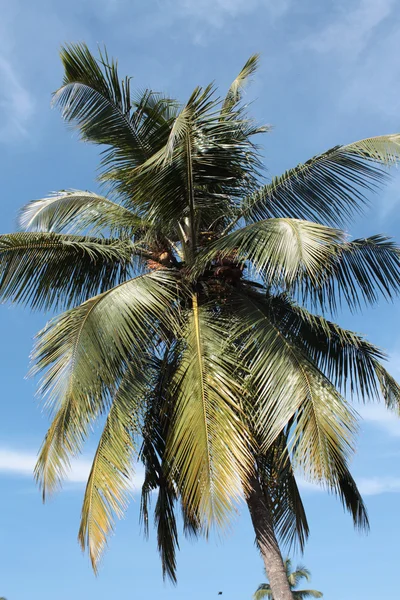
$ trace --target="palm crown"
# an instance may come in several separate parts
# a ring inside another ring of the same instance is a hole
[[[309,570],[302,566],[297,566],[295,571],[291,571],[292,567],[290,559],[286,559],[284,564],[288,581],[294,598],[298,600],[304,600],[308,598],[320,598],[324,595],[320,592],[312,589],[300,590],[295,589],[304,578],[308,583],[310,580],[311,574]],[[264,598],[273,600],[273,597],[270,585],[267,583],[261,583],[259,586],[253,596],[254,600],[263,600]]]
[[[77,126],[84,140],[103,145],[101,180],[109,191],[108,197],[85,191],[63,191],[27,205],[20,214],[21,232],[0,236],[0,297],[42,309],[66,309],[39,333],[33,355],[33,373],[42,372],[40,391],[52,413],[52,422],[41,449],[35,473],[44,495],[57,489],[73,456],[79,453],[95,422],[106,418],[85,492],[79,538],[96,565],[114,521],[125,510],[130,491],[133,465],[138,456],[145,466],[141,508],[146,528],[152,491],[157,490],[155,516],[164,571],[175,578],[175,550],[177,543],[176,505],[182,506],[185,533],[206,533],[212,523],[223,524],[242,495],[251,496],[254,480],[261,489],[276,533],[283,542],[304,541],[309,529],[292,469],[297,468],[338,495],[358,526],[367,526],[366,510],[348,468],[357,416],[341,394],[348,389],[365,399],[382,395],[389,407],[398,407],[400,388],[382,365],[383,353],[368,341],[315,313],[334,312],[344,304],[355,310],[382,297],[390,299],[400,290],[400,254],[394,242],[380,235],[350,241],[340,228],[365,203],[365,193],[386,179],[385,167],[399,161],[400,135],[388,135],[334,148],[266,183],[254,137],[268,129],[254,124],[241,100],[241,89],[256,68],[257,56],[250,58],[222,101],[212,86],[196,89],[185,105],[151,91],[134,95],[129,77],[120,81],[116,64],[104,54],[97,61],[83,44],[63,49],[64,81],[54,98],[65,120]]]

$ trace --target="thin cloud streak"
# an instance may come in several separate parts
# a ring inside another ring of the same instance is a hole
[[[10,475],[33,478],[33,473],[37,458],[37,454],[27,451],[22,451],[5,448],[0,448],[0,476],[5,476]],[[71,483],[82,484],[86,483],[89,475],[92,464],[91,460],[84,458],[71,461],[71,468],[66,477],[66,482]],[[143,473],[141,469],[137,469],[137,471],[132,482],[132,489],[140,489],[143,483]]]
[[[32,96],[24,87],[20,81],[10,61],[0,54],[0,75],[2,82],[0,93],[0,141],[6,142],[14,140],[28,135],[27,125],[34,113],[34,104]]]
[[[357,410],[364,422],[375,426],[392,437],[400,437],[400,419],[398,415],[392,411],[388,410],[383,404],[367,404],[366,405],[358,406]]]
[[[394,0],[360,0],[356,3],[351,3],[347,2],[341,6],[337,14],[336,18],[331,19],[328,25],[317,33],[306,40],[306,45],[320,53],[335,53],[344,55],[347,61],[354,59],[363,51],[375,29],[389,16],[394,5]]]
[[[389,476],[384,477],[380,477],[362,478],[358,479],[357,483],[360,493],[364,496],[372,496],[379,495],[387,493],[400,493],[400,478]]]
[[[281,18],[288,10],[292,0],[281,0],[278,3],[273,0],[178,0],[175,5],[180,8],[181,15],[206,22],[215,27],[219,28],[223,26],[226,20],[235,18],[258,11],[266,10],[271,18]]]

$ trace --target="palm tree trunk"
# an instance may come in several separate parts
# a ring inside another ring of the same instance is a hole
[[[262,556],[272,593],[273,600],[295,600],[290,588],[286,572],[278,543],[273,528],[270,515],[270,512],[257,476],[255,473],[250,480],[249,488],[246,494],[246,499],[255,533],[258,547]]]

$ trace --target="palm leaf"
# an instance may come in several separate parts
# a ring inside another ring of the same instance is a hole
[[[83,551],[87,546],[94,571],[97,571],[97,566],[105,546],[107,538],[113,529],[115,516],[121,518],[127,507],[134,472],[133,467],[133,461],[136,450],[134,435],[138,433],[141,407],[148,383],[146,364],[134,367],[131,363],[127,368],[116,393],[115,393],[95,455],[86,487],[82,511],[79,538]]]
[[[275,325],[283,334],[302,349],[333,384],[340,390],[356,394],[363,400],[378,399],[380,391],[388,405],[399,407],[400,391],[399,387],[380,362],[386,358],[382,351],[359,335],[319,316],[311,313],[298,305],[286,295],[269,298],[264,302]]]
[[[130,280],[53,319],[39,335],[33,355],[34,365],[31,372],[45,372],[38,392],[47,398],[47,406],[56,411],[55,416],[42,447],[35,472],[44,496],[58,487],[68,465],[68,457],[80,451],[90,425],[100,414],[107,410],[117,386],[128,365],[135,360],[140,364],[149,345],[154,344],[155,336],[162,339],[161,322],[169,331],[173,324],[174,315],[171,308],[176,298],[176,279],[169,273],[159,271]]]
[[[50,233],[24,232],[0,235],[0,296],[2,300],[28,304],[33,308],[69,307],[86,300],[94,295],[101,293],[129,277],[133,266],[132,260],[135,255],[135,248],[132,242],[115,239],[105,239]]]
[[[116,61],[109,61],[107,54],[100,53],[100,59],[96,60],[85,44],[73,44],[63,47],[60,54],[64,69],[64,78],[62,87],[55,93],[53,101],[61,107],[63,118],[71,122],[76,122],[84,139],[100,144],[114,144],[120,147],[122,145],[138,152],[141,160],[146,154],[144,143],[137,135],[136,129],[130,118],[130,111],[132,107],[132,101],[130,89],[130,79],[126,78],[121,82],[119,76]]]
[[[235,375],[236,357],[225,348],[227,323],[218,323],[205,307],[199,306],[195,295],[192,308],[188,316],[184,336],[187,345],[177,374],[175,391],[176,405],[172,431],[168,443],[167,458],[173,461],[174,476],[177,480],[184,504],[197,515],[207,528],[213,522],[222,525],[241,494],[241,480],[245,481],[251,460],[248,435],[240,417],[242,391]]]
[[[232,83],[225,98],[222,108],[222,114],[229,112],[240,102],[242,95],[242,91],[249,79],[256,71],[259,65],[259,54],[253,54],[246,62],[239,74]]]
[[[294,598],[300,600],[304,600],[311,597],[314,598],[319,598],[323,597],[323,593],[316,590],[300,590],[298,591],[293,591]]]
[[[314,304],[327,307],[334,312],[343,301],[353,310],[359,309],[363,303],[367,305],[375,304],[381,297],[391,301],[400,291],[400,249],[391,239],[381,235],[376,235],[369,238],[355,240],[338,244],[327,261],[319,284],[315,289],[313,283],[306,282],[302,292],[302,296],[304,300],[310,299]]]
[[[262,219],[285,217],[315,220],[331,225],[339,225],[347,222],[351,215],[359,211],[366,203],[365,192],[376,189],[386,178],[384,168],[398,163],[400,152],[400,135],[394,134],[365,139],[348,145],[335,147],[286,172],[244,199],[242,206],[230,228],[243,218],[250,223]]]
[[[310,571],[303,566],[301,565],[297,565],[296,570],[296,571],[291,572],[288,578],[291,587],[297,587],[297,586],[302,579],[306,579],[308,583],[310,581],[311,575]]]
[[[163,577],[167,576],[176,584],[176,551],[179,547],[176,514],[176,508],[178,497],[176,486],[171,476],[170,464],[166,459],[166,442],[170,428],[171,402],[170,394],[172,381],[175,374],[179,358],[179,345],[167,342],[160,358],[154,356],[152,365],[154,373],[152,385],[147,398],[143,429],[142,430],[143,440],[140,457],[145,466],[145,483],[142,490],[141,507],[141,519],[148,534],[149,508],[151,494],[158,493],[154,512],[158,546],[162,565]]]
[[[305,511],[297,485],[288,451],[286,435],[281,434],[273,444],[262,454],[257,456],[257,462],[260,480],[273,522],[274,530],[281,543],[291,548],[298,542],[301,552],[310,532]]]
[[[253,600],[263,600],[264,598],[268,598],[272,600],[272,593],[270,585],[263,583],[265,584],[261,584],[253,595]]]
[[[353,451],[352,443],[356,430],[356,422],[354,413],[332,384],[321,372],[310,358],[290,340],[285,338],[270,318],[262,303],[258,299],[236,295],[236,313],[243,325],[233,332],[234,337],[240,335],[240,359],[246,361],[249,370],[248,391],[254,399],[254,403],[251,420],[257,437],[264,451],[268,450],[289,423],[291,436],[289,450],[295,468],[300,468],[310,480],[326,484],[332,491],[340,496],[344,504],[350,511],[356,524],[366,528],[368,524],[365,508],[354,482],[350,477],[347,462]]]
[[[300,285],[303,278],[317,285],[320,275],[334,250],[337,243],[343,239],[343,233],[339,230],[307,221],[281,218],[268,220],[246,226],[218,239],[198,258],[197,271],[206,268],[212,260],[231,257],[239,264],[249,262],[256,272],[262,276],[269,286],[281,286],[290,288],[293,284]]]
[[[26,205],[20,212],[19,221],[20,227],[24,230],[44,232],[48,231],[80,234],[90,232],[95,233],[107,229],[114,233],[120,234],[131,235],[138,230],[145,227],[145,222],[133,212],[114,202],[102,196],[88,191],[70,190],[55,193],[46,198],[34,201]]]

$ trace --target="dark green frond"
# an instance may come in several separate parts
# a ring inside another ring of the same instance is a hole
[[[176,584],[176,551],[179,547],[176,514],[178,499],[178,493],[171,474],[170,464],[166,459],[166,442],[170,429],[172,410],[171,388],[179,360],[179,345],[168,341],[160,357],[153,357],[152,372],[152,384],[146,399],[146,408],[142,432],[143,440],[140,457],[145,467],[145,483],[142,490],[141,511],[141,519],[145,527],[145,532],[148,533],[150,494],[156,494],[156,502],[154,512],[154,518],[157,531],[157,539],[164,577],[168,576]]]
[[[373,399],[378,396],[380,377],[390,377],[386,372],[380,361],[386,358],[382,351],[359,335],[319,316],[313,314],[299,306],[286,295],[267,298],[264,303],[276,327],[295,344],[300,347],[335,386],[340,390],[356,394],[363,400]],[[389,397],[383,388],[384,397]]]
[[[292,467],[287,445],[286,435],[281,434],[266,452],[257,457],[257,461],[260,480],[273,521],[275,531],[281,543],[290,549],[298,545],[302,552],[309,533],[309,529],[306,515]]]
[[[366,202],[366,192],[376,189],[386,178],[384,168],[398,163],[400,155],[400,135],[395,134],[366,139],[344,146],[337,146],[322,154],[318,155],[277,177],[270,183],[262,187],[244,200],[235,222],[243,218],[249,222],[270,218],[285,217],[307,219],[333,225],[340,225],[346,222],[355,212],[359,212]]]
[[[73,306],[97,294],[101,293],[129,277],[132,272],[135,250],[132,242],[116,239],[106,239],[38,232],[22,232],[0,236],[0,297],[2,301],[10,301],[26,304],[35,309],[47,309]]]
[[[355,240],[338,244],[336,248],[332,248],[332,252],[325,266],[319,286],[307,285],[303,288],[303,296],[305,300],[309,298],[312,302],[323,307],[327,307],[334,311],[344,302],[353,310],[361,308],[362,304],[367,305],[375,304],[380,297],[390,301],[400,293],[400,249],[391,239],[381,235],[376,235],[369,238]]]

